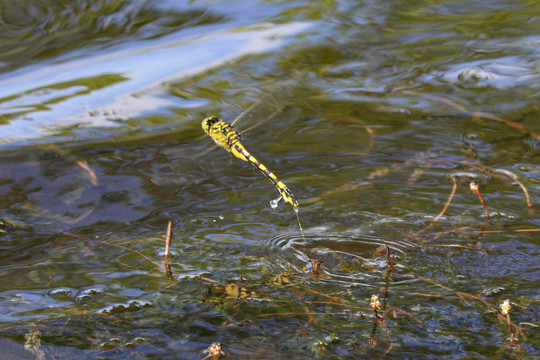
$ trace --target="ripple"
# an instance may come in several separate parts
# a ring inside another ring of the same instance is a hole
[[[510,56],[492,60],[482,60],[464,64],[460,64],[442,75],[443,80],[453,83],[460,83],[467,86],[474,87],[484,87],[488,86],[501,89],[509,88],[521,85],[527,83],[531,83],[538,80],[538,65],[536,61],[523,61],[524,57],[514,56]]]
[[[415,247],[414,244],[404,241],[397,241],[373,236],[350,233],[337,233],[329,232],[328,234],[314,233],[307,231],[304,238],[295,234],[279,234],[268,239],[265,243],[266,252],[270,262],[287,271],[293,270],[297,272],[305,273],[310,271],[310,259],[318,259],[323,261],[323,272],[333,280],[356,281],[362,278],[378,276],[380,272],[386,268],[386,252],[381,250],[381,246],[387,245],[394,256],[396,253],[405,254],[409,248]]]
[[[468,172],[464,171],[460,172],[455,171],[457,172],[452,172],[448,175],[456,180],[460,182],[463,182],[474,181],[477,183],[485,183],[492,179],[493,177],[489,175],[477,173],[475,172]]]
[[[151,306],[151,302],[142,300],[131,300],[126,302],[120,303],[116,303],[103,308],[97,311],[99,313],[114,314],[128,312],[133,312],[141,309],[147,307]]]
[[[68,299],[72,298],[73,294],[73,290],[69,288],[57,288],[49,291],[49,295],[53,298],[61,300],[62,299]]]

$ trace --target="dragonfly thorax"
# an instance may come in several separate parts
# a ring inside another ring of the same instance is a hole
[[[202,123],[203,130],[213,139],[216,144],[223,147],[229,151],[234,147],[242,146],[240,142],[240,136],[238,132],[233,128],[233,126],[216,117],[209,117],[204,119]],[[239,156],[235,154],[238,157],[245,161],[248,161],[241,155]]]

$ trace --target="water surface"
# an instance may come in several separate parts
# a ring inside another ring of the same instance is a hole
[[[539,159],[540,5],[530,1],[327,1],[323,2],[203,1],[4,1],[0,6],[0,127],[2,131],[0,150],[0,345],[14,358],[205,358],[209,344],[221,342],[224,358],[441,359],[537,358],[540,354],[538,336],[540,253],[538,209],[540,176]],[[201,120],[213,114],[230,121],[253,104],[259,104],[237,124],[246,147],[292,189],[301,202],[299,215],[306,234],[302,239],[292,208],[286,203],[273,210],[268,204],[278,193],[256,169],[213,146],[200,127]],[[165,230],[170,219],[174,229],[169,275],[163,262]],[[508,298],[513,306],[508,319],[501,314],[500,304]],[[370,305],[371,295],[379,295],[380,303],[376,313]],[[482,199],[470,189],[472,180],[479,188]]]

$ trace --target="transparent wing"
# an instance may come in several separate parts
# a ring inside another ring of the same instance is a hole
[[[235,127],[237,131],[241,134],[248,132],[264,124],[278,116],[287,109],[286,101],[287,97],[286,97],[290,92],[288,87],[282,86],[277,89],[273,89],[270,95],[263,93],[258,93],[257,96],[259,99],[246,108],[243,112],[232,121],[231,125]],[[251,126],[241,126],[240,123],[249,118]]]
[[[286,107],[284,106],[279,106],[277,109],[272,112],[267,116],[261,120],[256,122],[256,123],[249,127],[248,128],[242,129],[241,133],[244,133],[264,124],[272,119],[276,117],[284,111]]]
[[[258,103],[257,102],[252,104],[248,107],[232,121],[231,126],[233,126],[234,127],[238,122],[242,120],[255,108],[260,104]]]

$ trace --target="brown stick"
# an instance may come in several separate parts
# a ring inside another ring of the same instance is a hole
[[[386,248],[386,252],[387,270],[389,271],[394,269],[393,263],[392,263],[390,255],[390,249],[388,245],[386,244],[384,244]]]
[[[172,226],[173,224],[171,220],[169,220],[165,239],[165,253],[164,257],[165,271],[166,275],[169,280],[174,280],[174,278],[171,267],[170,266],[169,260],[170,254],[170,246],[172,239],[172,232],[173,234]]]
[[[515,344],[514,335],[512,329],[512,322],[511,322],[509,313],[506,314],[506,319],[508,327],[510,343],[511,346],[514,346]]]
[[[165,241],[165,257],[167,257],[167,259],[170,255],[170,246],[172,238],[172,226],[173,224],[171,220],[169,220],[167,228],[166,236]]]
[[[486,217],[486,223],[490,218],[489,213],[487,208],[486,203],[482,195],[479,190],[479,186],[473,181],[471,181],[470,184],[470,189],[479,199],[481,203],[485,213]]]

